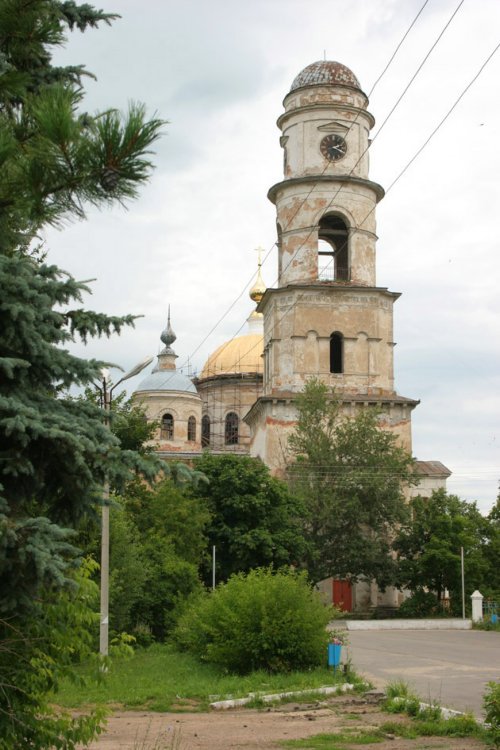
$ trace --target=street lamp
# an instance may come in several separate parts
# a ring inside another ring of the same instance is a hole
[[[109,493],[109,481],[106,476],[104,481],[103,492],[101,543],[101,574],[100,597],[100,656],[107,656],[109,640]],[[109,378],[109,370],[105,369],[101,370],[102,379],[100,387],[96,385],[101,395],[101,401],[105,414],[105,423],[109,430],[112,395],[115,388],[124,381],[138,374],[153,361],[154,357],[147,357],[128,372],[115,384],[111,385]]]

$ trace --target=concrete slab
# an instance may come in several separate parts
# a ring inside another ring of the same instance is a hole
[[[482,713],[482,698],[487,681],[500,681],[500,633],[474,630],[463,631],[459,630],[366,630],[348,632],[349,644],[343,657],[351,658],[354,669],[368,679],[378,688],[384,688],[387,683],[402,680],[410,684],[424,702],[437,701],[440,705],[461,711],[471,711],[479,717]]]
[[[406,619],[395,618],[383,620],[346,620],[345,624],[348,630],[468,630],[472,629],[472,620],[459,618],[427,619]]]

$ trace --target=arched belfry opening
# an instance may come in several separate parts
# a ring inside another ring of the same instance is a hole
[[[343,373],[343,364],[344,354],[343,349],[344,342],[343,335],[338,332],[333,332],[330,337],[330,373],[339,374]]]
[[[319,221],[318,236],[318,279],[324,281],[350,281],[349,253],[348,230],[347,224],[340,216],[332,215],[326,215]]]

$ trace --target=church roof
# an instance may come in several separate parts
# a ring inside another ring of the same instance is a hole
[[[428,461],[416,460],[415,465],[416,473],[424,476],[447,477],[453,473],[445,465],[438,461]]]
[[[191,379],[182,373],[176,370],[175,363],[177,356],[171,347],[177,338],[172,328],[170,320],[170,307],[169,305],[167,325],[160,337],[161,341],[165,344],[165,348],[158,354],[158,361],[151,374],[141,381],[134,393],[155,391],[172,392],[190,392],[197,393],[196,388]]]
[[[328,61],[324,60],[315,62],[309,65],[300,72],[293,81],[290,91],[305,87],[317,85],[344,85],[356,88],[361,89],[359,82],[353,72],[344,65],[335,61]]]
[[[223,344],[209,356],[199,376],[202,379],[224,374],[263,373],[263,362],[262,358],[263,348],[263,335],[259,333],[251,333],[233,339]]]
[[[153,372],[142,381],[135,390],[135,393],[149,391],[171,391],[192,392],[197,393],[196,388],[190,378],[182,373],[175,370],[158,370]]]

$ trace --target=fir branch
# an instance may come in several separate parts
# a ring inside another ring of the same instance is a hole
[[[81,339],[86,343],[89,336],[93,338],[100,337],[104,335],[109,338],[113,333],[120,333],[124,326],[135,327],[135,320],[141,316],[125,315],[127,316],[111,316],[82,309],[67,311],[64,316],[67,323],[68,323],[71,334],[78,333]]]
[[[89,27],[94,28],[98,27],[99,22],[104,21],[109,27],[114,20],[121,18],[120,14],[106,13],[101,10],[97,10],[88,3],[78,5],[72,0],[65,0],[67,1],[57,3],[62,17],[65,21],[70,29],[78,28],[82,33]]]

